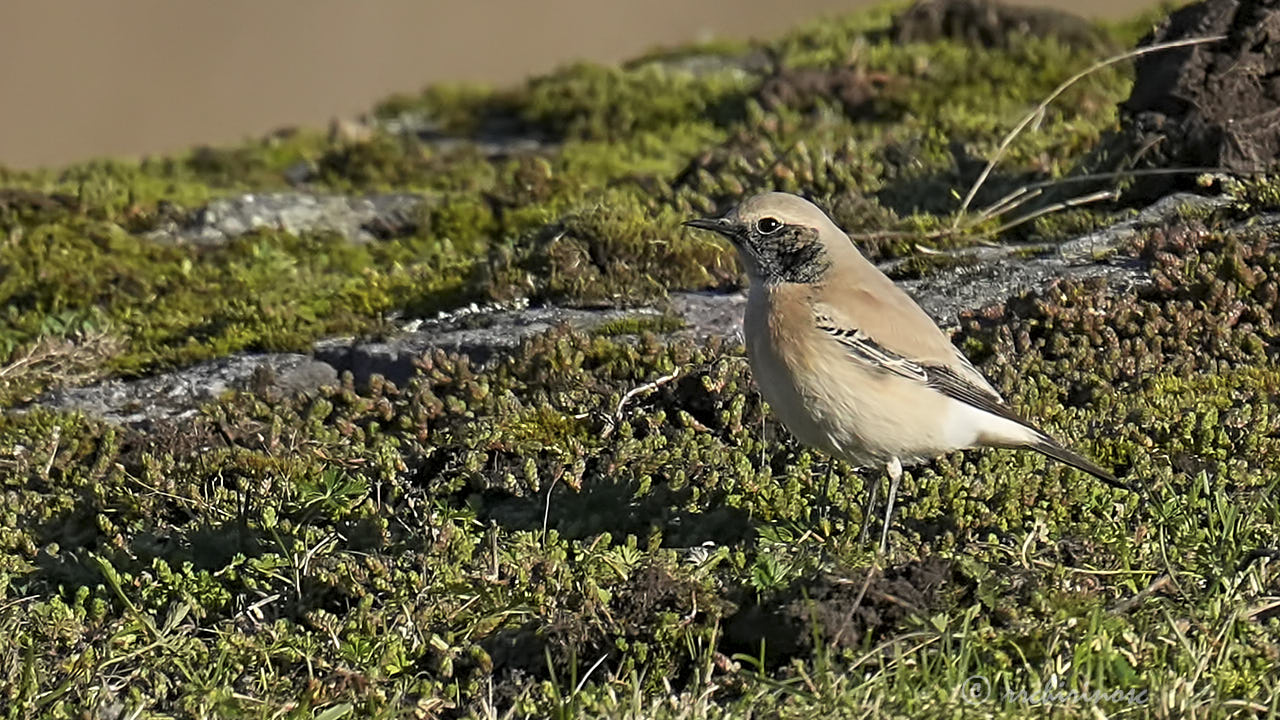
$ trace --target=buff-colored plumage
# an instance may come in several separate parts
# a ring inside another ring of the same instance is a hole
[[[903,461],[927,459],[958,449],[977,447],[1022,447],[1037,450],[1115,483],[1111,474],[1065,448],[1013,413],[990,384],[957,349],[916,302],[860,254],[848,236],[820,209],[796,195],[768,193],[750,198],[720,219],[690,221],[690,226],[717,231],[735,242],[751,280],[744,326],[748,357],[760,391],[780,420],[801,442],[856,464],[885,463],[891,476],[890,512]],[[887,544],[888,515],[881,544]]]

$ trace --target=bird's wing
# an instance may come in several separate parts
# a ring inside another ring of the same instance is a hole
[[[921,384],[955,401],[1028,429],[1032,435],[1012,445],[1030,448],[1091,474],[1112,485],[1132,490],[1132,486],[1117,480],[1114,475],[1068,449],[1013,412],[990,383],[972,365],[910,296],[856,252],[853,259],[833,271],[827,281],[815,289],[812,296],[816,325],[844,347],[851,362]]]
[[[818,289],[814,297],[816,312],[829,316],[836,326],[859,329],[888,351],[921,364],[947,366],[968,381],[997,396],[997,392],[960,352],[929,315],[903,290],[866,261],[859,272],[846,271],[845,276]]]
[[[862,364],[878,370],[895,374],[909,380],[926,383],[930,376],[923,365],[888,350],[875,341],[863,330],[844,326],[833,321],[829,316],[818,314],[816,318],[818,327],[837,341],[852,359]]]
[[[815,321],[818,328],[831,337],[845,350],[850,360],[880,372],[889,373],[914,382],[918,382],[950,398],[997,416],[1025,425],[1026,421],[1015,414],[998,393],[959,351],[948,343],[950,351],[945,358],[910,358],[888,348],[861,328],[853,327],[847,320],[839,319],[831,307],[819,303],[815,308]]]

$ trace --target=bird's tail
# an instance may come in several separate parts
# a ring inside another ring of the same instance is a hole
[[[1041,434],[1039,439],[1031,443],[1028,447],[1046,456],[1092,475],[1113,487],[1138,492],[1133,486],[1120,480],[1112,473],[1100,467],[1081,455],[1063,446],[1059,443],[1046,435]]]

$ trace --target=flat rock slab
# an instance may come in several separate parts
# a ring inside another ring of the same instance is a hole
[[[273,353],[269,354],[237,354],[166,373],[131,380],[111,379],[93,385],[51,392],[39,399],[36,405],[68,410],[77,410],[108,421],[125,425],[144,426],[158,421],[180,419],[194,414],[201,405],[215,400],[228,391],[269,387],[285,392],[307,391],[338,382],[338,374],[332,366],[303,354]]]
[[[414,361],[435,348],[466,355],[479,365],[512,350],[529,337],[564,324],[586,332],[616,322],[657,319],[667,313],[682,318],[686,326],[668,333],[670,337],[690,337],[701,341],[713,336],[740,337],[746,293],[678,292],[669,296],[663,308],[593,309],[552,307],[512,309],[496,308],[487,309],[473,308],[419,324],[395,338],[373,342],[351,338],[333,338],[320,341],[314,346],[315,358],[332,366],[339,372],[350,371],[358,385],[366,383],[375,373],[399,385],[407,382],[414,374]]]
[[[955,326],[962,314],[1045,288],[1056,280],[1103,278],[1115,291],[1124,292],[1150,282],[1145,265],[1136,258],[1114,255],[1113,251],[1145,227],[1167,222],[1185,208],[1203,210],[1224,206],[1230,202],[1229,198],[1180,193],[1164,198],[1143,210],[1134,217],[1063,243],[1046,246],[1039,252],[1029,246],[974,247],[945,253],[952,258],[966,263],[916,280],[907,280],[899,282],[942,327]],[[881,264],[882,271],[891,272],[900,262]]]
[[[669,310],[684,319],[686,327],[678,332],[701,340],[714,336],[733,338],[741,338],[743,317],[747,300],[745,291],[733,293],[699,292],[673,293],[668,299]]]
[[[426,196],[411,194],[388,194],[359,197],[293,192],[247,194],[214,200],[189,214],[185,220],[154,231],[148,236],[152,239],[206,245],[217,245],[258,229],[282,230],[297,235],[308,233],[333,233],[353,242],[368,242],[378,238],[401,234],[416,226],[416,214],[427,202]]]
[[[330,338],[316,342],[312,354],[238,354],[167,373],[131,380],[112,379],[94,385],[50,393],[37,400],[37,405],[84,412],[117,423],[139,426],[184,417],[230,390],[245,389],[305,392],[337,381],[341,372],[351,372],[357,384],[364,384],[375,374],[401,385],[415,374],[414,360],[436,348],[468,355],[477,363],[485,363],[517,347],[525,339],[564,323],[586,332],[618,321],[653,320],[667,314],[682,317],[684,326],[668,335],[703,340],[715,336],[740,339],[746,293],[679,292],[671,294],[661,307],[622,309],[471,307],[430,320],[412,323],[401,334],[385,339]],[[1062,278],[1101,278],[1121,292],[1149,281],[1144,266],[1136,259],[1111,252],[1145,226],[1170,221],[1184,208],[1206,209],[1223,205],[1230,200],[1184,194],[1167,197],[1130,219],[1070,241],[1045,247],[1039,252],[1025,246],[975,247],[946,253],[962,263],[919,279],[901,282],[942,327],[956,325],[959,315],[1045,288]],[[881,265],[889,273],[902,261]]]
[[[589,330],[613,321],[659,316],[658,311],[651,308],[597,310],[548,307],[516,309],[473,309],[418,324],[410,331],[391,339],[370,342],[351,338],[324,339],[314,346],[315,358],[341,371],[350,371],[358,384],[366,383],[375,373],[397,384],[405,383],[414,374],[414,360],[436,348],[467,355],[476,363],[483,363],[504,352],[513,350],[525,339],[563,324],[582,330]]]

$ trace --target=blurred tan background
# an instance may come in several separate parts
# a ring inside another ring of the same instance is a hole
[[[649,49],[709,37],[771,37],[804,20],[871,4],[874,0],[461,0],[450,2],[387,0],[5,0],[0,3],[0,164],[18,168],[61,164],[103,155],[134,155],[179,149],[197,143],[227,143],[289,125],[324,127],[331,117],[356,115],[393,91],[411,92],[435,80],[465,80],[504,84],[577,58],[616,62]],[[1152,4],[1151,0],[1025,0],[1020,4],[1058,6],[1088,16],[1119,18]]]

